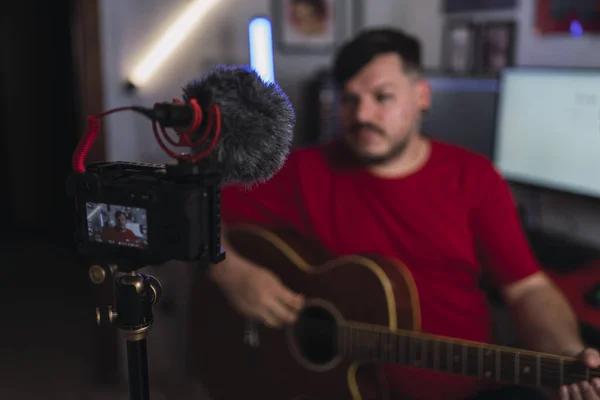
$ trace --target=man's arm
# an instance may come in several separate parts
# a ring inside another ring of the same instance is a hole
[[[514,316],[521,336],[526,346],[534,350],[557,354],[574,356],[580,354],[584,348],[584,344],[580,336],[578,321],[570,305],[562,293],[543,272],[538,272],[517,282],[510,284],[502,290],[503,297]]]
[[[270,271],[240,256],[229,243],[227,228],[239,224],[254,224],[266,227],[286,226],[301,231],[306,229],[299,188],[296,156],[292,154],[278,173],[268,181],[257,185],[249,189],[244,187],[230,186],[223,189],[221,193],[221,212],[222,220],[221,245],[226,249],[226,258],[221,262],[211,266],[208,275],[221,289],[235,309],[243,315],[257,319],[272,327],[277,327],[294,321],[303,305],[303,297],[288,288]]]
[[[209,277],[220,287],[235,309],[243,315],[258,319],[271,327],[277,327],[294,322],[303,305],[303,297],[284,286],[272,272],[253,263],[239,255],[227,240],[227,231],[223,223],[221,239],[222,245],[226,251],[226,259],[211,266],[208,272]]]
[[[535,350],[564,355],[574,355],[583,350],[583,344],[579,334],[578,324],[571,308],[564,296],[543,272],[532,251],[522,228],[510,189],[499,173],[490,166],[482,167],[477,171],[479,179],[476,186],[478,190],[473,211],[473,220],[477,242],[485,269],[500,292],[514,316],[517,327],[525,344]]]

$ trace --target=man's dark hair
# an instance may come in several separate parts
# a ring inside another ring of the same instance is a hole
[[[400,56],[405,73],[414,72],[420,73],[422,71],[421,60],[421,47],[420,43],[416,38],[396,29],[388,28],[380,28],[378,29],[370,29],[364,30],[349,42],[342,46],[337,55],[334,65],[333,73],[335,81],[342,86],[378,55],[389,53],[395,53]]]
[[[121,215],[125,215],[125,213],[124,212],[119,210],[120,211],[116,211],[115,213],[115,217],[117,220],[120,216]]]
[[[301,4],[303,3],[308,5],[312,7],[315,12],[316,16],[322,18],[326,16],[327,14],[327,9],[324,0],[292,0],[292,4]]]

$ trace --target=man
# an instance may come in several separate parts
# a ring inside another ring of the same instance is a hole
[[[102,234],[103,241],[111,241],[117,244],[125,244],[135,246],[138,244],[138,239],[132,231],[126,227],[127,221],[126,215],[121,211],[116,211],[115,214],[116,223],[114,227],[106,229]]]
[[[586,349],[579,336],[575,317],[566,301],[540,269],[524,237],[508,186],[486,159],[462,149],[425,138],[419,131],[422,112],[430,106],[430,88],[421,74],[420,46],[417,40],[399,31],[381,29],[364,32],[342,48],[335,61],[334,74],[343,91],[341,110],[343,138],[321,147],[296,150],[283,168],[268,182],[251,189],[229,187],[222,191],[223,224],[252,223],[268,227],[288,226],[305,235],[318,238],[325,247],[337,254],[376,253],[404,261],[413,275],[420,297],[423,330],[435,334],[484,342],[491,342],[491,322],[486,296],[479,288],[479,278],[483,273],[492,280],[513,312],[524,342],[533,349],[558,354],[579,357],[590,366],[598,366],[600,357],[596,350]],[[302,294],[294,293],[267,270],[238,256],[224,240],[229,255],[223,263],[213,266],[210,275],[240,313],[259,319],[272,328],[292,323],[303,304]],[[522,389],[483,393],[483,382],[460,377],[386,365],[385,372],[394,398],[438,398],[448,399],[477,398],[543,398],[541,394]],[[600,385],[583,384],[561,389],[562,398],[599,399]]]

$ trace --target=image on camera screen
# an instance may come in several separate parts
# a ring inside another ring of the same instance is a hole
[[[147,229],[147,213],[145,209],[111,204],[86,202],[87,221],[88,239],[92,242],[104,243],[126,247],[144,248],[148,248]]]

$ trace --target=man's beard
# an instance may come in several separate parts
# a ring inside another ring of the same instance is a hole
[[[377,166],[385,164],[401,156],[406,151],[412,135],[408,134],[405,138],[398,142],[393,144],[391,148],[384,154],[378,155],[370,155],[362,154],[347,143],[346,144],[351,153],[353,154],[357,162],[364,166]],[[380,128],[369,123],[364,123],[362,124],[356,124],[352,126],[350,134],[355,136],[362,129],[368,129],[371,131],[376,132],[385,138],[385,132]]]
[[[401,156],[405,152],[409,142],[409,137],[406,137],[401,141],[393,145],[385,154],[379,155],[367,155],[361,154],[355,151],[354,152],[357,159],[362,165],[367,166],[377,166],[385,164]]]

